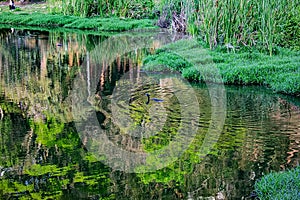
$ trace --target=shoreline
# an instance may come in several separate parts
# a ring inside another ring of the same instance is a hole
[[[299,97],[300,95],[300,65],[300,52],[280,47],[275,55],[270,56],[253,48],[251,51],[247,50],[241,50],[229,53],[226,47],[220,47],[214,50],[210,50],[200,45],[200,42],[195,39],[191,40],[182,40],[165,46],[159,49],[152,55],[147,56],[143,61],[145,70],[156,71],[168,69],[180,72],[183,77],[192,82],[213,82],[228,85],[245,86],[256,85],[268,88],[274,92]],[[210,67],[213,65],[215,70]]]
[[[265,54],[254,48],[234,51],[229,51],[225,46],[221,46],[214,50],[207,50],[216,66],[219,70],[222,78],[222,84],[231,85],[258,85],[269,88],[275,92],[291,95],[298,97],[300,96],[300,84],[298,80],[300,80],[300,52],[287,49],[288,48],[277,48],[278,52],[271,56]],[[94,17],[87,18],[57,14],[47,14],[36,11],[30,14],[30,10],[20,10],[0,12],[0,23],[4,26],[17,26],[29,28],[34,26],[34,29],[58,29],[61,31],[71,31],[92,34],[105,34],[105,32],[109,34],[120,33],[126,31],[140,29],[160,29],[155,26],[155,20],[151,19],[140,19],[142,20],[113,17],[108,18]],[[191,44],[178,41],[174,43],[157,50],[155,54],[145,58],[146,62],[143,64],[150,65],[150,70],[159,70],[158,65],[162,65],[166,64],[169,69],[179,71],[183,77],[192,82],[201,82],[205,81],[199,72],[199,69],[185,59],[180,54],[184,55],[188,54],[195,57],[197,62],[204,62],[201,59],[197,61],[197,54],[192,53],[204,47],[200,45],[201,41],[194,40]],[[45,8],[45,3],[40,3],[41,7]],[[190,49],[185,47],[190,45]],[[208,80],[213,82],[217,80]]]
[[[0,12],[0,24],[15,26],[28,26],[46,28],[58,28],[74,29],[92,31],[96,32],[98,31],[117,32],[121,32],[136,29],[159,29],[159,27],[155,26],[155,20],[151,19],[133,19],[113,17],[106,18],[98,17],[92,17],[88,18],[58,14],[52,14],[37,12],[35,11],[31,12],[28,10],[24,11],[21,9],[16,8],[16,10],[10,11],[8,10]],[[44,6],[43,9],[47,9]]]

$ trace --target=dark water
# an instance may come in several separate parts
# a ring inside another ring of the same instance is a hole
[[[292,168],[299,164],[300,134],[300,99],[274,94],[270,91],[259,87],[228,87],[216,86],[210,87],[203,84],[190,84],[183,80],[174,72],[145,71],[142,67],[142,59],[160,46],[178,39],[177,36],[162,32],[134,32],[111,36],[107,35],[87,35],[81,34],[10,29],[1,29],[0,37],[0,199],[240,199],[250,197],[255,181],[268,172]],[[149,102],[145,93],[150,94]],[[156,101],[151,98],[156,98],[162,101]],[[205,149],[209,150],[207,156]]]

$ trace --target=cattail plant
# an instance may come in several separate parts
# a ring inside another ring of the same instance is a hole
[[[287,41],[299,41],[300,31],[300,0],[223,0],[153,0],[149,1],[145,0],[88,0],[84,1],[78,0],[64,0],[60,1],[54,0],[48,0],[50,5],[50,11],[62,13],[66,15],[74,15],[86,17],[96,15],[103,17],[108,17],[112,16],[134,18],[142,18],[149,17],[153,13],[154,9],[160,9],[161,17],[157,24],[163,27],[168,27],[172,26],[172,29],[176,31],[187,32],[193,35],[197,35],[203,39],[212,49],[219,45],[224,45],[236,47],[239,46],[258,46],[268,50],[269,54],[272,55],[275,46],[283,46],[292,43]]]
[[[275,45],[281,45],[275,41],[280,41],[281,33],[280,27],[281,27],[288,23],[290,19],[286,16],[297,16],[297,11],[299,8],[300,0],[294,0],[290,1],[286,0],[281,1],[273,0],[198,0],[194,0],[195,9],[193,10],[197,13],[189,16],[189,23],[196,24],[200,35],[210,46],[212,48],[219,44],[223,45],[228,44],[235,46],[253,46],[258,44],[264,47],[268,50],[271,56]]]
[[[60,1],[54,0],[48,0],[50,12],[57,12],[62,13],[66,15],[72,15],[86,17],[97,15],[103,17],[107,17],[114,16],[122,17],[137,18],[148,17],[151,15],[154,5],[154,1],[140,0],[116,0],[118,1],[112,0],[84,0],[86,1],[78,0],[64,0]]]

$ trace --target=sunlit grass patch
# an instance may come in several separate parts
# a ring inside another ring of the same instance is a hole
[[[200,45],[194,45],[196,40],[184,40],[166,46],[156,51],[155,55],[148,56],[144,61],[145,69],[155,70],[155,66],[159,66],[159,70],[163,65],[170,69],[179,71],[182,73],[183,77],[191,81],[206,82],[204,81],[219,82],[226,84],[245,85],[263,85],[268,87],[277,92],[296,95],[300,95],[300,86],[299,82],[300,78],[300,52],[279,48],[278,49],[275,55],[271,56],[254,49],[242,49],[235,52],[228,52],[222,48],[218,48],[212,51],[203,49],[206,49]],[[222,80],[216,79],[215,73],[212,69],[212,64],[219,70]]]
[[[31,14],[22,12],[19,13],[15,12],[2,12],[0,15],[0,23],[4,24],[19,25],[25,25],[43,27],[59,27],[77,29],[86,30],[109,31],[125,31],[134,29],[151,28],[155,28],[153,20],[147,19],[140,20],[132,19],[124,19],[115,17],[113,18],[101,18],[99,17],[85,18],[73,16],[59,15],[50,14],[34,13]]]

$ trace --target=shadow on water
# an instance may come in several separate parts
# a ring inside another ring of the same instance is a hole
[[[226,87],[227,103],[227,115],[222,132],[210,154],[204,157],[199,156],[199,150],[211,122],[211,99],[206,85],[191,84],[199,105],[199,122],[195,122],[199,128],[186,150],[177,158],[167,166],[152,172],[138,173],[127,173],[119,171],[104,161],[112,159],[105,155],[95,155],[90,146],[99,145],[104,141],[94,139],[98,137],[91,119],[92,114],[96,114],[100,127],[112,144],[127,152],[137,153],[141,155],[159,150],[168,145],[176,138],[183,122],[194,120],[195,116],[184,116],[182,110],[184,106],[176,93],[184,94],[187,88],[177,86],[171,77],[158,72],[145,72],[142,68],[142,61],[145,56],[152,53],[159,47],[176,39],[173,35],[163,32],[135,32],[112,36],[97,36],[93,35],[11,29],[1,29],[0,34],[0,172],[0,199],[17,199],[21,198],[44,199],[201,199],[208,197],[224,199],[247,198],[252,191],[254,182],[266,173],[290,168],[299,164],[300,123],[299,99],[276,94],[259,87]],[[77,122],[88,124],[90,129],[82,133],[78,129]],[[147,92],[154,98],[164,99],[162,102],[151,101],[147,105]],[[119,108],[114,110],[113,104]],[[147,160],[143,162],[156,162]]]

